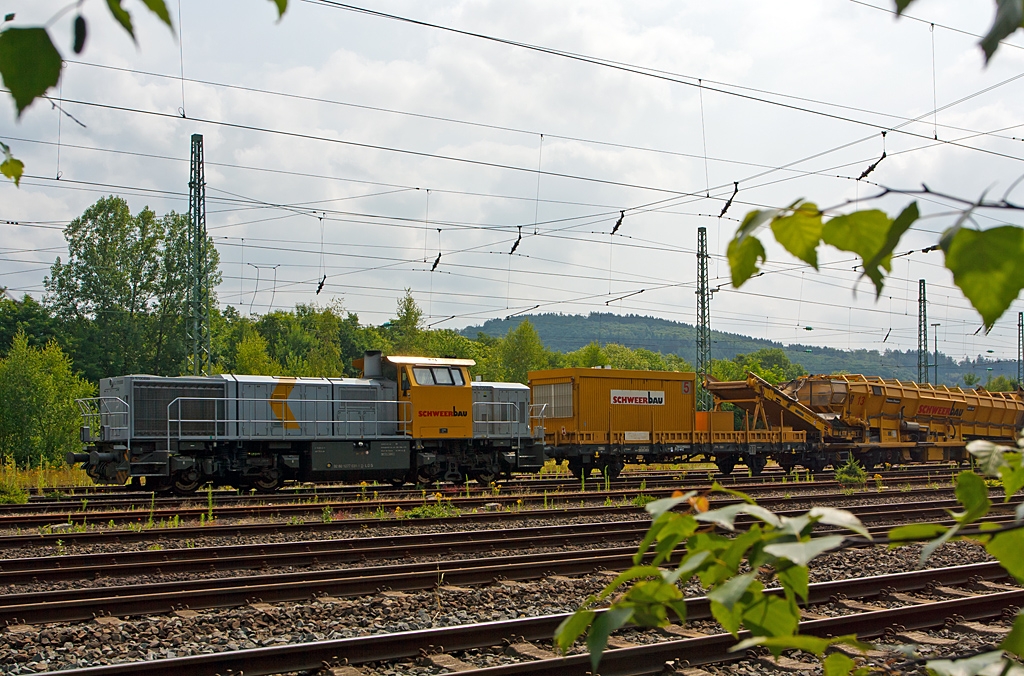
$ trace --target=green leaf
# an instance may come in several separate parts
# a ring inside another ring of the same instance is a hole
[[[288,0],[271,0],[276,6],[278,13],[280,19],[287,10]]]
[[[15,102],[18,116],[36,99],[58,83],[63,60],[43,27],[17,28],[11,27],[0,32],[0,73]],[[15,173],[16,168],[12,167],[10,172]]]
[[[715,492],[724,493],[739,498],[744,502],[751,505],[756,504],[756,501],[747,494],[738,490],[727,488],[716,481],[712,483],[711,492]]]
[[[959,524],[947,530],[938,537],[931,541],[922,548],[919,564],[922,568],[936,549],[950,539],[960,528]]]
[[[1010,632],[999,645],[1000,648],[1013,654],[1019,657],[1024,655],[1024,614],[1019,613],[1014,622]]]
[[[730,648],[727,652],[739,652],[755,646],[762,646],[781,650],[796,649],[820,656],[833,642],[832,640],[809,635],[793,634],[778,636],[755,636],[740,642]]]
[[[815,557],[825,552],[839,547],[846,538],[842,536],[829,536],[817,538],[807,542],[802,542],[775,544],[771,544],[764,547],[766,553],[776,557],[786,559],[799,566],[805,566]]]
[[[662,570],[655,566],[634,566],[621,573],[610,583],[604,588],[597,598],[598,600],[602,600],[606,598],[624,583],[635,579],[642,578],[661,577]]]
[[[1024,550],[1024,530],[1017,529],[1004,532],[994,536],[986,545],[986,551],[998,560],[1003,567],[1020,582],[1024,583],[1024,558],[1021,554]]]
[[[841,652],[834,652],[823,660],[822,664],[823,668],[823,676],[848,676],[855,666],[854,660]]]
[[[892,541],[911,541],[930,540],[946,532],[948,528],[938,524],[922,524],[913,524],[896,527],[892,529],[888,532],[888,538]]]
[[[600,615],[594,620],[587,638],[587,644],[589,651],[593,672],[597,674],[597,668],[607,644],[607,639],[610,633],[622,626],[632,615],[634,609],[627,607],[613,607]]]
[[[655,542],[660,531],[673,519],[679,516],[668,513],[664,513],[653,519],[652,523],[641,542],[636,553],[632,556],[634,565],[640,565],[643,561],[644,556],[648,550],[651,544]]]
[[[998,47],[1000,42],[1024,24],[1024,3],[1020,0],[997,0],[997,11],[993,23],[988,32],[979,43],[985,54],[986,64]]]
[[[796,632],[800,617],[798,607],[786,599],[770,595],[763,595],[744,610],[742,614],[743,625],[756,635],[766,635],[780,637],[790,637]],[[767,647],[777,656],[784,648]]]
[[[806,603],[809,591],[809,573],[806,567],[798,565],[792,565],[777,571],[777,577],[786,590],[792,592]]]
[[[24,165],[21,161],[13,157],[9,147],[0,141],[0,149],[3,152],[5,159],[0,165],[0,172],[4,176],[14,181],[16,186],[20,188],[20,179],[23,173]]]
[[[991,506],[991,502],[988,495],[988,487],[980,476],[970,471],[964,471],[959,474],[957,478],[956,496],[958,500],[966,509],[963,513],[953,515],[955,520],[962,525],[970,523],[987,514]]]
[[[731,280],[734,287],[738,288],[760,270],[757,265],[758,259],[763,263],[767,260],[765,250],[761,242],[751,234],[741,239],[734,238],[730,241],[727,248],[727,255],[730,267]]]
[[[741,240],[752,234],[763,225],[771,220],[780,213],[780,210],[774,209],[766,210],[754,210],[747,213],[744,218],[741,224],[736,231],[735,239]]]
[[[891,270],[890,254],[892,249],[885,252],[893,222],[885,213],[879,210],[863,210],[840,216],[827,221],[822,230],[822,241],[843,251],[850,251],[860,256],[864,264],[864,275],[869,276],[875,284],[877,297],[882,288],[882,276],[879,265],[887,271]],[[869,261],[875,262],[872,266],[868,265]],[[895,247],[896,241],[891,245]]]
[[[728,530],[735,530],[734,519],[741,514],[747,514],[775,527],[780,527],[782,523],[781,519],[770,511],[758,505],[746,504],[735,504],[715,510],[694,514],[693,518],[699,521],[714,523]]]
[[[107,0],[107,4],[110,11],[113,16],[129,34],[132,38],[137,43],[134,33],[130,14],[126,10],[121,7],[121,0]]]
[[[902,14],[905,10],[914,0],[895,0],[895,3],[898,15]]]
[[[594,620],[596,613],[590,610],[580,610],[563,620],[557,628],[554,635],[554,640],[555,644],[563,654],[567,652],[579,636],[585,632]]]
[[[991,329],[995,322],[1016,298],[1024,284],[1024,267],[1018,264],[1024,254],[1024,229],[1015,226],[1005,225],[982,231],[962,228],[953,236],[945,253],[945,266],[953,272],[954,281],[982,317],[986,330]]]
[[[732,610],[733,606],[738,602],[752,582],[755,580],[757,574],[752,572],[736,576],[707,593],[707,598],[712,601],[719,603],[727,609]]]
[[[645,508],[655,519],[682,503],[684,503],[697,494],[697,491],[690,491],[679,497],[672,497],[656,500],[646,505]]]
[[[803,202],[798,205],[790,215],[777,217],[772,221],[771,227],[777,241],[793,255],[807,263],[816,269],[818,268],[816,248],[822,239],[822,215],[815,204],[810,202]]]
[[[143,4],[155,14],[169,27],[173,30],[173,26],[171,20],[165,1],[166,0],[142,0]]]
[[[846,510],[828,507],[816,507],[811,509],[807,514],[818,522],[843,528],[857,533],[869,539],[873,539],[869,532],[857,516]]]
[[[902,236],[919,217],[919,212],[916,202],[911,202],[891,224],[882,247],[873,256],[864,259],[864,271],[861,276],[868,276],[874,284],[876,289],[876,298],[880,295],[883,285],[882,276],[879,266],[883,267],[887,272],[891,271],[891,255]]]
[[[1005,495],[1005,500],[1007,501],[1022,488],[1024,488],[1024,468],[1014,468],[1008,466],[1001,468],[1000,475],[1003,482]]]
[[[926,666],[930,673],[939,676],[976,676],[988,667],[998,664],[1002,661],[1003,655],[1001,651],[995,651],[957,660],[932,660],[927,662]],[[999,674],[998,670],[991,673]]]
[[[966,448],[976,461],[976,465],[986,476],[1000,476],[1000,468],[1009,465],[1003,455],[1007,450],[1013,450],[1008,447],[999,445],[987,440],[975,440],[968,443]]]
[[[674,584],[681,579],[688,580],[691,575],[711,556],[711,552],[707,551],[700,551],[687,555],[675,570],[668,573],[663,573],[663,578],[666,582]]]

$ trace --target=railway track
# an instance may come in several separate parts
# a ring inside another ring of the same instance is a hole
[[[258,501],[270,503],[310,500],[360,499],[375,492],[390,499],[419,498],[424,490],[431,493],[438,489],[446,494],[465,493],[465,488],[448,484],[410,488],[397,488],[388,484],[370,485],[341,485],[285,487],[273,493],[254,494],[227,489],[216,489],[211,493],[215,504],[236,504],[248,501]],[[728,476],[701,470],[681,470],[676,472],[625,473],[610,483],[616,490],[635,490],[644,485],[649,488],[675,486],[682,480],[695,487],[710,486],[709,475],[716,481],[743,489],[782,483],[784,477],[789,484],[798,485],[805,483],[836,486],[832,471],[809,475],[800,472],[800,481],[793,474],[767,470],[760,476],[745,476],[740,472]],[[29,506],[62,506],[85,499],[91,504],[115,503],[148,508],[153,493],[132,487],[81,486],[58,489],[30,489]],[[952,470],[945,464],[879,472],[884,481],[915,485],[944,480]],[[580,481],[566,476],[553,477],[523,478],[499,482],[502,491],[537,491],[579,488]],[[200,491],[189,497],[156,497],[156,504],[178,504],[207,500],[206,492]],[[26,505],[0,505],[0,512],[29,509]],[[604,485],[603,477],[596,474],[588,478],[587,485]],[[474,484],[469,487],[470,493],[481,494],[489,490]]]
[[[330,640],[146,661],[137,661],[56,672],[68,676],[117,676],[136,674],[147,676],[178,676],[183,673],[202,675],[241,673],[251,676],[313,670],[344,664],[349,666],[419,658],[437,666],[459,664],[484,676],[510,676],[522,674],[578,675],[590,672],[589,656],[580,653],[560,658],[544,645],[566,615],[552,615],[512,620]],[[958,631],[990,631],[994,636],[1001,631],[976,622],[1004,617],[1008,610],[1024,605],[1024,589],[1004,584],[1007,574],[998,564],[978,564],[813,584],[809,588],[808,611],[799,631],[804,634],[824,636],[854,633],[865,639],[889,636],[900,643],[921,640],[920,631],[945,627]],[[658,642],[644,645],[628,641],[635,629],[620,630],[601,661],[601,674],[621,676],[662,673],[668,665],[693,666],[746,659],[746,654],[727,652],[737,641],[729,634],[697,632],[672,626],[660,631]],[[478,669],[460,660],[462,651],[497,646],[522,661],[502,666]],[[687,600],[689,622],[711,619],[708,600],[702,597]],[[815,606],[830,603],[847,611],[838,617],[825,617],[814,613]],[[886,607],[870,603],[901,603],[900,607]]]
[[[230,548],[108,554],[4,560],[0,580],[5,584],[124,576],[184,572],[264,569],[270,559],[277,565],[314,565],[379,561],[393,558],[515,549],[517,544],[532,548],[585,543],[597,536],[631,543],[619,547],[391,565],[368,565],[347,568],[114,586],[101,586],[0,596],[0,623],[37,623],[80,620],[106,614],[119,616],[169,612],[182,608],[208,608],[246,605],[256,599],[264,601],[301,601],[324,595],[333,597],[356,596],[387,588],[404,591],[429,589],[441,584],[477,584],[503,578],[518,580],[536,579],[554,573],[568,575],[628,567],[637,541],[647,529],[648,521],[618,523],[476,532],[471,540],[462,533],[341,541],[319,541]],[[896,522],[945,516],[944,506],[908,507],[885,511],[869,506],[857,516],[868,523],[875,519]],[[995,524],[1013,520],[1013,502],[993,514]],[[893,524],[872,528],[880,536]]]
[[[75,509],[66,503],[16,505],[0,507],[0,529],[10,529],[52,526],[58,523],[79,524],[134,524],[174,520],[200,520],[214,512],[219,518],[282,518],[311,516],[322,517],[324,510],[363,513],[380,512],[390,514],[397,509],[407,511],[421,505],[441,501],[463,510],[479,509],[494,505],[505,507],[532,507],[554,503],[566,504],[579,501],[626,503],[639,495],[641,490],[616,490],[606,491],[569,491],[550,493],[481,495],[466,497],[456,494],[419,492],[411,499],[371,499],[348,501],[332,501],[328,500],[263,504],[249,502],[244,504],[207,505],[196,498],[170,506],[147,502],[144,507],[129,504],[126,509]],[[815,499],[821,496],[821,491],[835,491],[827,495],[833,499],[842,499],[841,487],[835,482],[784,484],[788,498]],[[952,487],[929,487],[935,481],[929,481],[928,486],[915,488],[908,482],[870,494],[891,496],[911,493],[923,499],[951,493]],[[758,497],[766,493],[776,493],[783,488],[777,485],[734,485],[728,487],[743,490],[762,502],[784,499],[780,497]],[[679,486],[678,482],[668,486],[644,488],[643,494],[656,497],[667,495]],[[685,484],[687,489],[708,490],[711,484]]]
[[[76,519],[58,524],[48,521],[46,525],[59,527],[48,532],[24,533],[0,536],[0,551],[36,546],[77,545],[150,541],[164,542],[213,537],[252,537],[269,534],[330,533],[393,527],[405,523],[427,526],[448,524],[456,520],[465,523],[514,523],[518,521],[551,518],[597,517],[612,515],[645,515],[644,509],[638,507],[596,505],[583,507],[571,506],[554,509],[533,509],[518,511],[487,511],[462,514],[456,517],[422,518],[404,520],[372,518],[343,518],[325,522],[321,520],[297,523],[240,523],[223,525],[213,524],[167,528],[140,528],[136,530],[88,530],[81,527]],[[855,506],[850,508],[865,519],[871,512],[899,511],[905,515],[910,510],[921,515],[923,509],[941,518],[945,516],[943,509],[955,507],[955,502],[947,498],[952,488],[913,492],[914,498],[930,498],[926,507],[917,502],[889,503]],[[872,493],[859,496],[814,495],[800,497],[801,502],[824,502],[832,506],[843,506],[841,498],[857,499],[866,495],[907,498],[904,493]],[[762,498],[758,503],[770,509],[782,509],[792,504],[794,500],[784,497]],[[721,506],[732,504],[735,500],[716,499],[715,504]],[[0,558],[0,570],[5,570],[5,560]]]

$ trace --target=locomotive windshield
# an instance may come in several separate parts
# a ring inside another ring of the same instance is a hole
[[[464,385],[464,380],[460,369],[456,367],[415,367],[412,369],[414,378],[418,385],[431,385],[460,386]]]

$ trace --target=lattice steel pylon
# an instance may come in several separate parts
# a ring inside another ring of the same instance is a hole
[[[708,261],[706,227],[698,227],[698,244],[697,257],[698,265],[697,304],[697,336],[696,347],[697,393],[696,398],[697,410],[704,411],[711,410],[713,404],[712,395],[704,388],[704,379],[709,373],[711,365],[711,355],[710,305],[711,295],[708,279]]]
[[[928,369],[929,365],[927,309],[926,292],[926,283],[924,279],[919,279],[919,303],[918,352],[918,383],[928,383]]]
[[[1018,388],[1024,387],[1024,312],[1018,312],[1018,335],[1017,358],[1017,378]]]
[[[205,179],[203,149],[203,138],[201,134],[192,134],[191,139],[191,162],[189,186],[189,208],[186,305],[186,335],[188,352],[188,372],[193,375],[209,375],[211,356],[211,340],[210,333],[211,301],[209,247],[206,225],[205,198]]]

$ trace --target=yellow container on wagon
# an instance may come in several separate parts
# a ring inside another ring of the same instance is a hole
[[[695,422],[695,373],[641,371],[601,368],[564,368],[529,372],[534,420],[544,427],[545,443],[549,445],[622,445],[691,443]]]
[[[961,445],[973,439],[1014,440],[1024,421],[1024,403],[1018,393],[989,392],[982,389],[968,390],[859,375],[805,376],[783,385],[780,389],[820,416],[833,420],[848,430],[848,437],[851,442],[881,445],[936,444]]]

